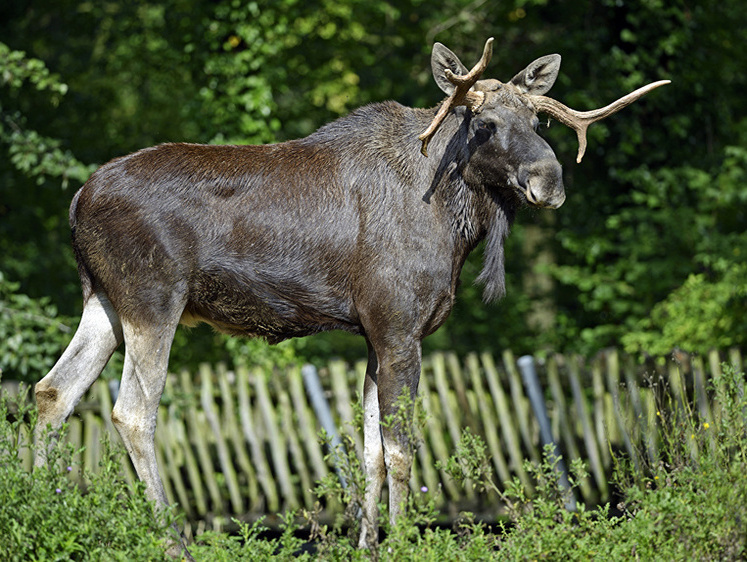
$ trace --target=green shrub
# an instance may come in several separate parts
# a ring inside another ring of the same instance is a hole
[[[742,263],[726,264],[724,270],[708,275],[702,273],[689,275],[683,284],[654,306],[649,316],[639,321],[634,330],[622,336],[621,340],[627,352],[664,356],[676,347],[689,352],[705,354],[713,348],[724,349],[742,344],[747,323],[747,266]]]
[[[738,560],[747,556],[747,525],[740,509],[747,501],[747,399],[744,392],[744,375],[727,366],[713,378],[711,412],[703,415],[689,408],[687,401],[662,390],[657,415],[661,457],[654,463],[641,454],[637,465],[617,456],[614,481],[623,497],[614,516],[610,505],[590,509],[580,503],[574,511],[566,509],[572,494],[587,475],[582,461],[571,462],[567,487],[558,470],[559,460],[548,447],[540,465],[525,464],[535,483],[531,495],[518,480],[497,486],[483,441],[466,429],[451,458],[437,468],[484,493],[502,496],[512,522],[496,534],[466,513],[452,529],[437,526],[439,490],[425,490],[411,494],[406,515],[392,527],[387,522],[386,506],[381,505],[381,524],[385,535],[375,552],[357,549],[357,518],[364,479],[351,438],[342,439],[345,446],[332,453],[348,485],[342,486],[336,473],[315,488],[320,502],[341,507],[342,516],[329,527],[318,522],[319,506],[310,513],[284,513],[280,536],[267,536],[261,521],[250,525],[238,521],[238,534],[207,532],[198,536],[189,550],[197,561],[288,560],[472,561],[481,560]],[[85,490],[71,481],[69,468],[76,452],[64,444],[53,451],[48,467],[29,472],[21,460],[20,449],[29,446],[27,424],[33,424],[35,412],[21,400],[14,402],[17,413],[10,414],[7,398],[0,399],[0,560],[162,560],[173,517],[168,511],[163,522],[153,514],[140,485],[129,487],[121,480],[117,455],[107,448],[99,475],[89,475]],[[304,518],[312,540],[299,538]]]
[[[747,423],[747,398],[744,393],[744,374],[725,364],[720,372],[715,373],[711,382],[712,412],[694,412],[687,403],[667,394],[657,413],[660,425],[662,459],[657,464],[644,467],[644,471],[632,478],[630,469],[616,476],[626,490],[626,525],[629,548],[640,556],[673,560],[739,560],[747,554],[747,525],[740,509],[747,499]]]
[[[173,517],[169,509],[158,518],[145,497],[142,483],[130,487],[121,476],[120,452],[115,451],[106,441],[98,474],[85,474],[86,486],[81,486],[73,480],[74,460],[80,451],[65,443],[52,448],[47,466],[29,471],[24,464],[22,451],[31,447],[28,428],[33,426],[36,416],[34,408],[26,403],[24,391],[14,399],[0,393],[0,536],[0,560],[8,561],[87,560],[161,560],[165,558],[165,545],[170,536]]]
[[[658,413],[662,460],[655,464],[646,463],[646,455],[640,455],[642,464],[638,469],[618,458],[615,480],[625,499],[618,507],[622,509],[623,516],[611,518],[609,505],[588,512],[582,504],[574,514],[563,507],[569,492],[560,486],[554,460],[547,450],[544,463],[533,469],[537,485],[538,496],[529,500],[519,482],[509,484],[505,493],[514,524],[501,541],[500,559],[511,560],[557,559],[568,560],[742,560],[747,552],[747,525],[740,511],[747,498],[747,421],[744,414],[747,409],[747,399],[743,393],[744,375],[725,365],[722,373],[715,375],[712,384],[714,420],[690,410],[688,404],[667,393],[661,398]],[[577,465],[571,469],[573,484],[583,477],[583,470]]]
[[[55,307],[50,302],[49,298],[35,299],[18,292],[21,283],[10,282],[0,270],[0,371],[4,378],[28,382],[34,382],[40,379],[52,366],[70,340],[73,332],[71,319],[59,316]]]

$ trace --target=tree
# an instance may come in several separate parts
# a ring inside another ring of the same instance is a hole
[[[597,143],[590,162],[573,173],[572,182],[582,193],[568,199],[568,210],[558,214],[558,265],[551,270],[559,283],[556,301],[559,311],[558,323],[565,326],[552,345],[589,352],[608,345],[619,345],[624,334],[646,325],[666,333],[679,319],[654,312],[682,289],[692,276],[718,283],[739,257],[724,250],[732,244],[741,247],[739,222],[744,220],[744,200],[739,196],[745,161],[739,156],[745,139],[738,116],[744,115],[744,75],[737,70],[745,64],[745,55],[731,39],[737,31],[738,2],[702,2],[695,6],[676,3],[645,2],[638,5],[605,6],[591,10],[591,28],[610,37],[607,41],[590,40],[585,45],[601,48],[593,61],[598,73],[591,88],[617,86],[621,91],[650,78],[669,77],[674,83],[663,92],[628,110],[625,116],[612,120],[596,132],[608,137]],[[735,293],[731,307],[722,309],[728,324],[738,327],[745,301]],[[714,331],[712,339],[702,339],[692,352],[725,342]],[[678,311],[695,322],[703,312],[697,308],[683,307]],[[691,342],[668,338],[666,346],[688,346]],[[730,343],[744,345],[744,336],[735,332]],[[720,271],[714,270],[712,262],[721,263]],[[657,319],[649,324],[652,312]],[[651,344],[655,333],[649,332]]]
[[[432,41],[442,41],[467,61],[476,60],[488,34],[497,38],[488,75],[506,80],[536,57],[557,51],[564,57],[560,77],[550,94],[576,109],[598,107],[647,82],[669,77],[674,83],[589,130],[589,151],[582,165],[575,165],[575,135],[556,124],[542,130],[564,166],[568,200],[558,212],[526,211],[518,219],[507,250],[508,296],[496,305],[485,306],[472,282],[481,267],[479,251],[467,262],[452,319],[426,342],[426,351],[446,347],[460,352],[510,347],[520,353],[546,349],[592,352],[604,346],[626,344],[631,349],[674,346],[742,345],[744,294],[726,291],[744,277],[734,248],[742,248],[744,148],[745,54],[739,42],[742,5],[735,0],[617,2],[450,0],[436,4],[419,0],[323,0],[239,3],[231,1],[153,0],[38,3],[21,0],[0,7],[0,33],[7,45],[0,53],[0,149],[10,157],[0,160],[0,271],[31,299],[50,298],[65,316],[80,314],[80,294],[68,238],[67,209],[73,193],[95,165],[142,147],[168,141],[213,142],[271,142],[301,136],[364,103],[393,99],[411,106],[434,106],[443,96],[432,81],[429,62]],[[361,342],[333,333],[291,345],[301,356],[321,359],[340,353],[350,359],[366,355]],[[198,330],[182,353],[190,361],[238,358],[244,344],[229,350],[208,330]],[[677,323],[680,318],[709,318],[696,335]],[[544,329],[527,320],[539,310],[543,312]],[[553,280],[526,291],[537,274]],[[705,311],[694,305],[705,301],[721,304]]]

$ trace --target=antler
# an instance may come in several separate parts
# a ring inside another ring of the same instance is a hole
[[[465,75],[456,75],[448,69],[444,71],[446,77],[455,87],[454,91],[442,104],[434,119],[426,130],[418,137],[422,142],[421,152],[424,156],[428,157],[427,147],[431,139],[442,123],[450,110],[457,106],[464,105],[475,111],[484,101],[485,96],[483,92],[469,91],[479,79],[484,72],[492,56],[492,44],[494,39],[491,37],[486,41],[482,57],[474,67]]]
[[[551,98],[538,95],[528,95],[538,112],[546,113],[560,122],[576,131],[579,144],[577,163],[581,162],[587,146],[586,131],[591,124],[615,113],[638,99],[650,91],[663,85],[670,84],[670,80],[663,80],[646,85],[602,108],[590,111],[582,112],[574,110]]]

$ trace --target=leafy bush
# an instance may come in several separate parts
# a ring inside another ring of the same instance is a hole
[[[96,166],[86,165],[77,160],[69,150],[63,150],[62,141],[40,135],[37,131],[28,129],[25,117],[14,108],[4,107],[0,100],[0,149],[7,145],[9,160],[15,168],[40,183],[47,177],[61,178],[62,187],[66,187],[69,181],[84,182],[94,170]],[[27,56],[25,52],[13,50],[5,44],[0,42],[0,87],[8,90],[12,95],[16,95],[25,87],[47,92],[48,99],[55,108],[68,90],[67,84],[63,83],[58,75],[50,73],[44,62],[38,59]]]
[[[50,298],[34,299],[18,292],[20,284],[6,279],[0,270],[0,372],[5,378],[28,382],[35,382],[49,370],[62,352],[72,336],[72,319],[57,315],[57,308],[50,303]]]
[[[606,346],[624,344],[626,351],[662,355],[677,347],[693,353],[704,353],[713,348],[745,344],[747,305],[745,256],[747,252],[747,235],[744,230],[747,171],[747,149],[742,146],[725,146],[712,170],[700,169],[700,162],[685,161],[681,166],[658,169],[645,166],[614,174],[613,179],[626,182],[633,186],[607,213],[599,234],[593,235],[586,231],[562,230],[557,234],[565,251],[578,257],[577,263],[555,264],[548,268],[562,288],[561,327],[550,336],[559,338],[553,346],[557,349],[576,349],[588,354]]]
[[[495,483],[485,444],[466,429],[452,457],[438,468],[464,484],[468,482],[482,492],[502,496],[512,521],[497,534],[465,513],[452,530],[436,526],[438,490],[422,490],[411,495],[406,515],[390,528],[383,505],[381,523],[385,535],[376,552],[357,549],[357,527],[350,520],[357,515],[364,479],[351,442],[336,451],[337,465],[349,486],[341,486],[336,474],[317,485],[319,500],[344,507],[348,518],[338,519],[331,528],[317,521],[318,508],[311,513],[284,513],[280,536],[268,536],[261,521],[251,524],[238,522],[238,534],[207,532],[200,535],[189,549],[197,561],[285,560],[349,560],[414,561],[651,559],[656,560],[737,560],[747,556],[747,527],[739,509],[747,500],[747,424],[743,374],[727,366],[712,380],[712,414],[698,414],[682,398],[662,391],[658,405],[660,459],[653,463],[642,453],[637,466],[617,456],[614,480],[623,498],[614,515],[609,504],[592,510],[581,504],[574,510],[566,509],[575,490],[587,475],[582,462],[571,462],[567,486],[559,474],[557,457],[548,448],[540,465],[526,464],[536,483],[531,496],[517,479],[500,487]],[[71,482],[68,468],[75,452],[64,446],[53,452],[49,466],[30,473],[22,466],[19,450],[29,445],[24,428],[35,419],[34,411],[21,400],[14,403],[18,413],[10,414],[7,400],[0,395],[0,526],[4,537],[0,545],[1,560],[110,560],[162,560],[172,518],[169,511],[160,523],[143,497],[142,486],[128,487],[117,473],[118,460],[110,450],[105,453],[100,476],[88,475],[89,483],[85,490]],[[307,519],[311,541],[300,537],[301,519]]]
[[[747,149],[739,146],[725,147],[722,163],[711,175],[687,165],[678,169],[636,174],[641,190],[636,195],[652,215],[651,224],[659,223],[660,233],[675,233],[690,252],[691,260],[682,264],[695,269],[646,315],[641,316],[621,339],[627,351],[663,355],[678,347],[688,352],[705,353],[711,349],[743,345],[747,331],[747,272],[744,260],[747,250],[747,236],[744,231],[744,212],[747,196],[744,187],[747,176]],[[671,213],[671,198],[695,201],[699,213]],[[660,276],[659,271],[648,272]]]
[[[145,497],[142,483],[129,487],[120,475],[120,452],[116,452],[106,442],[98,474],[85,474],[85,488],[73,481],[74,459],[79,452],[68,444],[52,448],[47,466],[29,472],[23,463],[22,450],[32,446],[27,427],[35,425],[35,409],[26,402],[23,391],[14,400],[0,393],[0,528],[3,539],[0,543],[0,559],[7,561],[45,560],[161,560],[165,558],[165,546],[170,536],[173,519],[170,510],[157,517]]]
[[[607,559],[676,560],[742,560],[747,552],[747,529],[739,508],[747,499],[747,421],[744,416],[747,400],[743,393],[744,375],[725,365],[724,372],[713,379],[716,419],[708,419],[690,410],[686,403],[667,393],[662,397],[658,413],[662,460],[655,464],[647,463],[645,455],[640,455],[643,465],[639,470],[619,457],[615,480],[624,497],[624,502],[617,506],[623,515],[610,517],[610,505],[589,512],[582,504],[574,514],[563,508],[569,492],[560,486],[554,458],[547,453],[543,464],[534,470],[539,496],[529,501],[519,483],[510,483],[505,494],[515,524],[500,543],[500,559],[552,559],[575,560]],[[571,471],[578,479],[584,476],[577,464]]]
[[[726,270],[716,275],[691,274],[682,285],[669,294],[666,299],[654,306],[650,316],[639,321],[636,330],[622,336],[621,340],[627,352],[664,356],[676,347],[692,353],[706,353],[712,349],[723,349],[744,344],[747,327],[747,266],[742,263],[731,263]]]

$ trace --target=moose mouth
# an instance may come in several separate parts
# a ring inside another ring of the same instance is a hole
[[[555,209],[559,208],[565,202],[565,195],[562,191],[559,197],[555,196],[544,200],[537,197],[528,185],[525,189],[525,195],[527,200],[531,205],[542,208]]]
[[[511,177],[508,182],[509,186],[516,192],[520,199],[532,206],[540,208],[557,209],[565,202],[565,192],[561,189],[558,194],[552,193],[548,198],[537,194],[537,188],[532,186],[531,178],[524,182],[520,181],[515,177]]]
[[[528,202],[533,205],[538,206],[542,206],[540,201],[534,194],[529,186],[526,186],[525,191],[525,195]]]

